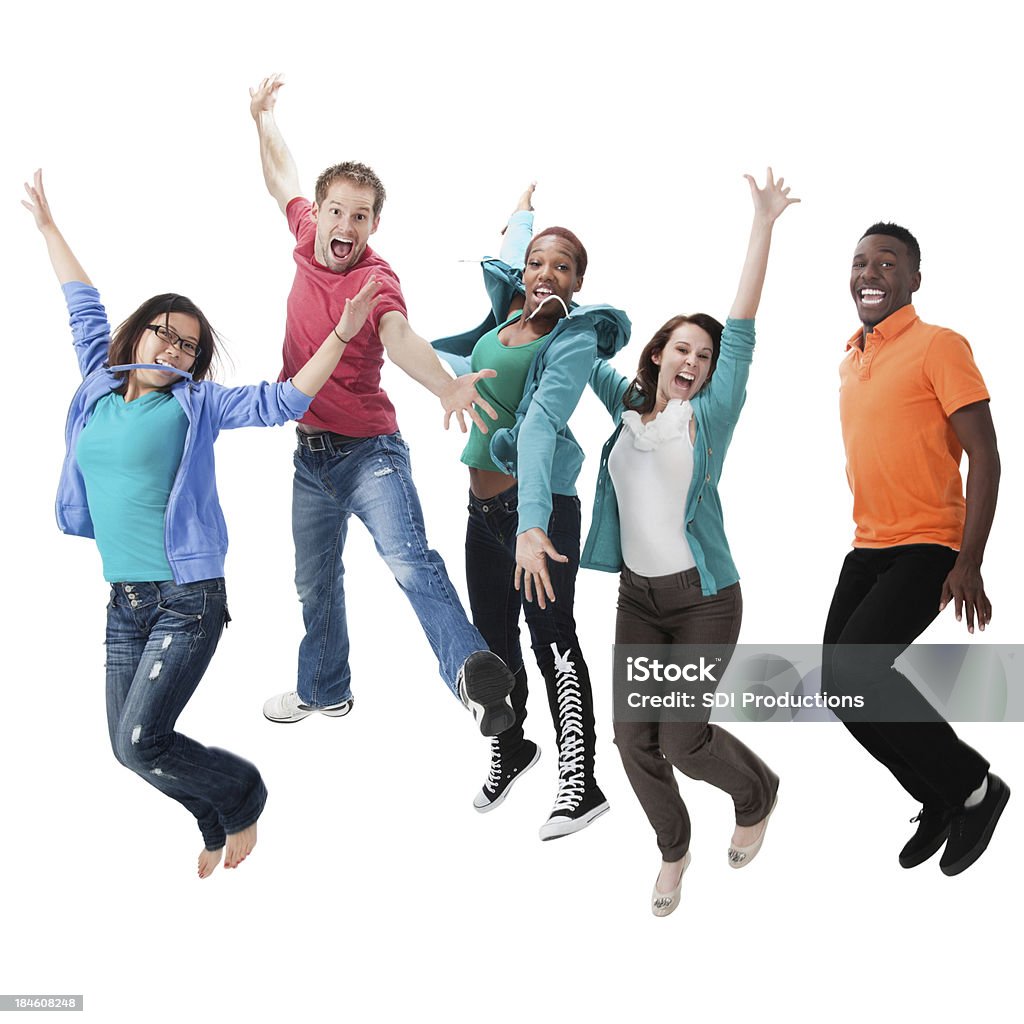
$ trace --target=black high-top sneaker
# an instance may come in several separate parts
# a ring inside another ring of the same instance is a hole
[[[585,777],[580,763],[577,771],[576,761],[582,762],[582,750],[577,756],[560,750],[559,765],[559,787],[551,814],[539,831],[541,840],[555,839],[580,831],[610,809],[610,805],[594,779]]]
[[[491,760],[488,778],[474,799],[473,806],[478,812],[485,813],[499,806],[505,799],[513,784],[539,760],[541,752],[536,743],[525,739],[511,755],[503,752],[502,737],[493,737],[491,741]]]
[[[559,753],[559,787],[551,814],[539,831],[541,840],[550,840],[571,834],[586,827],[609,809],[609,805],[593,777],[593,750],[587,750],[585,731],[583,699],[574,663],[555,649],[556,695],[558,713]]]

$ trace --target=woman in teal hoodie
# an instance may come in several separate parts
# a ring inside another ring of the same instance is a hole
[[[532,235],[532,185],[511,217],[500,259],[484,261],[484,277],[492,307],[486,322],[468,333],[434,343],[458,374],[472,367],[496,369],[497,376],[478,385],[481,394],[498,413],[497,421],[487,435],[474,426],[462,457],[470,472],[469,517],[466,542],[467,582],[474,623],[494,652],[503,658],[516,677],[511,699],[516,721],[492,741],[490,772],[473,805],[482,813],[500,806],[513,783],[538,760],[540,751],[522,730],[527,711],[527,678],[519,641],[519,615],[523,609],[537,662],[546,682],[549,706],[558,739],[558,790],[551,814],[539,832],[544,841],[582,830],[609,808],[594,776],[595,727],[589,673],[577,639],[573,607],[582,518],[575,486],[584,455],[567,424],[587,383],[594,357],[608,358],[628,341],[630,324],[623,312],[606,306],[575,307],[572,297],[582,287],[588,253],[573,233],[557,226]]]
[[[632,645],[695,644],[734,645],[739,635],[742,606],[738,577],[725,536],[718,486],[724,458],[743,404],[754,343],[754,318],[762,291],[774,221],[795,200],[770,171],[763,190],[747,175],[755,206],[747,255],[726,327],[706,314],[673,317],[657,332],[641,353],[636,377],[631,382],[605,362],[595,362],[590,383],[615,420],[616,428],[603,450],[591,527],[582,558],[583,566],[621,573],[615,643]],[[777,795],[778,777],[750,750],[727,732],[706,722],[615,722],[615,739],[629,780],[656,834],[663,861],[652,895],[652,913],[664,917],[678,906],[682,875],[689,864],[690,821],[673,775],[673,766],[692,778],[704,780],[728,793],[734,801],[737,825],[727,855],[732,868],[748,865],[758,851]]]

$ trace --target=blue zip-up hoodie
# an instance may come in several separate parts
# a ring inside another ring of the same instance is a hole
[[[165,549],[176,583],[183,584],[223,576],[228,540],[227,531],[216,488],[213,444],[220,430],[238,427],[279,425],[303,415],[312,400],[288,382],[227,388],[207,381],[194,382],[186,372],[179,371],[184,378],[170,389],[188,417],[188,427],[181,461],[169,498],[165,519]],[[57,524],[64,533],[94,538],[84,481],[75,457],[78,438],[98,400],[122,385],[116,373],[151,365],[135,364],[112,367],[105,365],[110,343],[110,326],[97,289],[78,281],[62,285],[69,310],[75,348],[83,380],[72,401],[66,425],[66,451],[56,501]],[[167,372],[167,366],[154,367]]]
[[[551,493],[576,495],[575,486],[585,455],[567,425],[586,386],[595,357],[608,359],[628,343],[631,325],[626,313],[607,305],[573,307],[568,316],[560,319],[531,362],[514,426],[495,431],[490,442],[491,457],[498,469],[517,478],[519,491],[518,512],[518,533],[537,527],[547,531],[552,508]],[[476,341],[505,320],[513,296],[526,293],[522,280],[521,257],[509,250],[521,248],[524,256],[532,233],[532,216],[525,212],[513,215],[509,229],[513,242],[504,244],[502,253],[520,268],[496,258],[483,261],[484,284],[491,302],[491,311],[482,324],[466,333],[434,341],[433,345],[458,375],[471,372],[470,359]]]
[[[696,429],[693,451],[693,476],[680,522],[695,561],[704,596],[711,596],[740,579],[726,539],[718,486],[726,453],[746,397],[746,387],[755,343],[754,320],[729,319],[726,323],[716,368],[711,378],[691,402]],[[595,361],[589,382],[617,424],[602,451],[590,529],[581,556],[582,567],[618,573],[622,567],[619,515],[615,490],[608,471],[608,458],[622,429],[623,399],[630,381],[607,363]]]

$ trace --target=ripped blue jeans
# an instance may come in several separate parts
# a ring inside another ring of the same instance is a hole
[[[177,720],[201,680],[217,646],[227,618],[225,582],[220,578],[179,585],[171,581],[112,584],[107,619],[106,703],[110,739],[116,759],[166,795],[180,802],[196,819],[207,849],[214,850],[224,846],[226,834],[238,832],[257,821],[268,795],[255,765],[227,751],[202,745],[173,730]]]
[[[429,547],[419,498],[412,478],[408,448],[399,433],[360,439],[338,440],[324,434],[316,452],[301,444],[294,454],[292,522],[296,564],[295,582],[302,605],[305,630],[298,656],[297,693],[303,702],[316,708],[344,701],[352,697],[343,556],[350,518],[355,515],[366,526],[384,562],[407,597],[438,662],[439,672],[452,693],[458,696],[457,673],[468,656],[488,647],[478,631],[470,622],[439,553]],[[387,638],[387,662],[403,665],[403,641],[390,626],[390,609],[381,607],[382,635]]]

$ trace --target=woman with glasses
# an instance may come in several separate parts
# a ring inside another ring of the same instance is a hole
[[[107,618],[106,702],[110,740],[117,760],[190,811],[196,819],[205,843],[197,864],[200,878],[208,877],[224,855],[225,867],[235,868],[253,849],[267,790],[253,764],[225,750],[206,747],[173,730],[175,723],[203,676],[228,620],[223,572],[227,536],[214,478],[213,444],[221,428],[278,425],[303,414],[376,303],[377,284],[372,278],[355,298],[347,301],[338,325],[291,381],[229,388],[206,381],[216,350],[216,335],[202,312],[185,296],[163,293],[146,301],[112,333],[98,293],[54,223],[38,170],[23,202],[41,232],[70,312],[73,339],[83,381],[72,401],[66,428],[66,451],[57,500],[58,523],[63,532],[95,538],[111,590]]]
[[[724,645],[729,654],[739,635],[742,607],[738,576],[725,535],[718,487],[723,461],[742,408],[754,344],[754,319],[762,292],[774,222],[795,199],[769,169],[764,189],[747,175],[754,206],[753,224],[736,296],[725,327],[709,315],[676,316],[659,329],[641,353],[636,377],[630,381],[602,360],[594,363],[590,382],[617,425],[603,450],[590,532],[581,558],[585,567],[620,572],[615,643],[630,645],[690,644]],[[732,868],[746,867],[759,851],[778,790],[778,776],[737,738],[705,721],[615,721],[615,741],[631,784],[656,834],[663,860],[650,903],[655,916],[667,916],[678,906],[682,876],[690,862],[690,820],[673,775],[673,768],[725,791],[733,800],[736,826],[727,855]],[[721,659],[719,677],[729,659]]]

